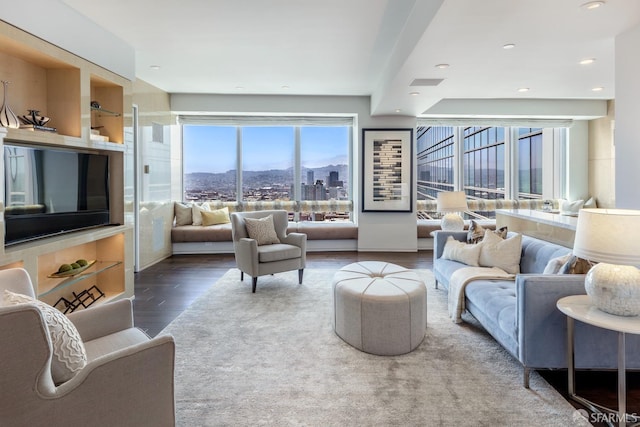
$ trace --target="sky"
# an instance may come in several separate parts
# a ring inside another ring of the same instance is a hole
[[[189,125],[183,127],[184,173],[203,172],[217,173],[235,169],[236,147],[236,127],[218,126]],[[262,127],[247,127],[243,128],[243,170],[255,170],[284,169],[293,165],[294,141],[295,135],[293,127],[284,126]],[[301,158],[303,167],[321,167],[329,164],[348,163],[349,127],[301,127]]]

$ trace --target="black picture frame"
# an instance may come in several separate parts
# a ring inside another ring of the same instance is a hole
[[[362,212],[412,212],[413,208],[413,129],[362,129]]]

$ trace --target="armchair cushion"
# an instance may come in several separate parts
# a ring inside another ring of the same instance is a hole
[[[53,349],[53,353],[51,363],[51,372],[53,380],[55,384],[60,384],[69,380],[80,370],[85,367],[87,360],[87,355],[81,337],[73,323],[62,313],[55,308],[45,303],[28,296],[15,293],[5,289],[5,304],[19,304],[26,303],[35,305],[42,313],[47,325]]]
[[[246,229],[250,238],[257,241],[258,246],[274,244],[279,244],[280,241],[275,230],[273,219],[273,215],[270,214],[262,218],[250,218],[248,217],[244,218]]]
[[[266,245],[258,248],[258,254],[259,262],[264,263],[284,260],[296,258],[300,258],[302,255],[302,251],[300,247],[286,244],[273,244],[271,245]]]

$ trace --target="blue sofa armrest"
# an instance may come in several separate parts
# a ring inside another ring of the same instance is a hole
[[[525,367],[538,368],[566,368],[566,351],[567,347],[566,316],[557,309],[556,303],[562,297],[572,295],[582,295],[586,293],[584,286],[585,275],[558,275],[524,274],[516,276],[517,326],[519,345],[519,360]]]

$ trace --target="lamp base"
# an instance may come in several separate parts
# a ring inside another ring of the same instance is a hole
[[[633,266],[616,265],[604,263],[599,263],[592,267],[586,275],[585,284],[585,290],[590,297],[594,305],[599,309],[607,313],[622,316],[636,316],[640,315],[640,270]]]
[[[462,231],[464,228],[464,220],[459,214],[455,213],[448,213],[442,218],[441,223],[441,229],[444,231]]]

